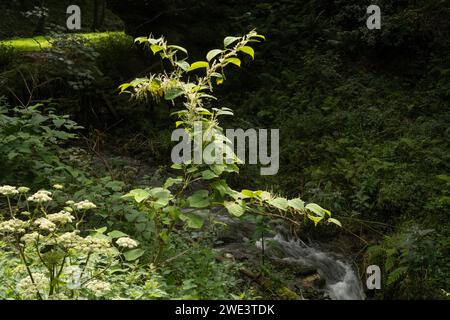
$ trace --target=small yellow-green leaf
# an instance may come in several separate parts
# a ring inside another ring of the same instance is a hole
[[[252,35],[252,39],[254,37],[264,39],[262,40],[266,40],[265,36],[258,34],[254,34],[256,35]]]
[[[238,37],[229,36],[224,39],[224,46],[227,47],[234,42],[240,39],[239,37]]]
[[[205,61],[196,61],[198,62],[194,62],[189,68],[188,71],[192,71],[200,68],[207,68],[209,67],[209,63]]]
[[[170,48],[184,52],[187,56],[188,53],[187,50],[185,48],[175,45],[169,45],[168,48]]]
[[[210,51],[209,51],[206,57],[208,61],[210,61],[215,58],[215,57],[223,52],[223,50],[218,49],[214,49]]]
[[[319,217],[308,214],[308,216],[307,214],[308,218],[314,222],[315,226],[317,226],[317,225],[323,218],[324,217]]]
[[[146,37],[139,37],[135,39],[134,42],[137,43],[143,43],[148,41],[148,38]]]
[[[241,192],[242,194],[251,198],[253,198],[255,195],[256,194],[252,191],[247,189],[243,189]]]
[[[323,218],[325,216],[326,212],[327,211],[318,205],[314,203],[311,203],[305,206],[307,207],[304,207],[318,216]]]
[[[162,49],[162,47],[155,44],[152,44],[150,47],[150,48],[155,55],[156,53],[161,51]]]
[[[242,47],[237,51],[241,51],[249,55],[254,59],[254,49],[248,46],[244,46]]]
[[[342,227],[342,225],[340,221],[336,219],[332,218],[330,218],[326,221],[328,221],[328,223],[333,223],[339,226],[340,227]]]
[[[237,58],[231,57],[233,58],[229,58],[224,61],[230,63],[234,64],[239,67],[241,66],[241,60],[238,58]]]
[[[185,61],[178,61],[174,63],[176,63],[176,65],[177,65],[184,71],[188,71],[190,67],[189,63]]]

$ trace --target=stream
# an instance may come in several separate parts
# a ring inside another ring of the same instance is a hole
[[[364,300],[365,296],[362,283],[355,269],[350,261],[341,255],[333,252],[325,251],[320,244],[307,244],[301,240],[292,238],[283,226],[277,226],[271,235],[267,235],[264,239],[264,256],[282,267],[289,266],[289,270],[293,270],[294,275],[297,269],[301,273],[305,270],[313,270],[312,273],[320,276],[320,285],[315,284],[314,288],[326,298],[334,300]],[[261,254],[263,247],[261,239],[252,244],[249,240],[255,231],[255,226],[246,221],[232,219],[228,216],[224,215],[219,215],[219,219],[227,225],[227,231],[221,236],[226,244],[223,248],[226,251],[238,256],[244,253],[248,256],[256,256]],[[311,271],[306,273],[311,275]]]
[[[317,247],[308,246],[300,240],[286,239],[280,233],[271,238],[264,240],[275,242],[278,249],[277,256],[280,257],[280,249],[284,256],[276,259],[284,260],[290,264],[297,264],[302,267],[306,266],[316,269],[321,278],[325,281],[324,293],[332,300],[364,300],[365,296],[361,281],[351,264],[335,254],[322,251]],[[260,240],[255,244],[259,249],[263,248]]]

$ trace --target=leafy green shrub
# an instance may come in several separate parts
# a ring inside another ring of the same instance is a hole
[[[12,64],[16,59],[17,55],[17,53],[14,47],[2,44],[0,44],[0,70],[2,70],[6,68]]]
[[[247,291],[247,298],[251,298],[251,293],[243,287],[239,278],[239,271],[240,265],[229,261],[219,262],[216,260],[217,252],[210,248],[211,244],[208,238],[213,235],[208,235],[206,230],[206,234],[201,232],[201,237],[207,240],[198,240],[194,242],[186,241],[187,234],[177,235],[173,235],[164,251],[164,268],[162,268],[161,273],[165,280],[166,286],[166,292],[171,296],[183,299],[229,299],[242,293]]]
[[[164,38],[143,37],[136,39],[137,42],[147,44],[153,53],[168,61],[173,69],[170,73],[153,74],[148,77],[136,79],[120,86],[121,92],[129,92],[137,99],[144,100],[151,98],[155,100],[163,99],[174,102],[179,98],[184,98],[183,109],[174,113],[178,118],[175,127],[183,127],[190,140],[194,142],[195,126],[199,124],[202,128],[202,144],[205,148],[217,146],[229,161],[219,164],[212,161],[208,164],[196,164],[191,161],[172,165],[173,169],[177,170],[181,173],[174,178],[168,178],[162,187],[132,190],[123,197],[135,200],[141,211],[147,213],[154,222],[159,243],[154,262],[158,262],[161,253],[169,238],[174,227],[179,223],[184,223],[187,227],[197,229],[203,227],[204,221],[199,211],[204,210],[209,217],[212,206],[223,206],[233,217],[241,217],[246,211],[256,214],[284,218],[292,222],[303,219],[310,219],[316,224],[323,221],[340,225],[339,221],[331,217],[331,212],[313,203],[306,205],[299,197],[289,200],[262,190],[253,191],[244,189],[240,192],[233,190],[222,176],[228,173],[238,173],[238,165],[242,161],[235,155],[233,150],[225,150],[222,143],[227,140],[218,122],[219,117],[233,114],[230,108],[213,108],[209,110],[205,108],[211,100],[216,98],[211,95],[214,82],[219,85],[225,80],[225,67],[231,64],[238,66],[242,65],[237,53],[245,54],[254,57],[254,51],[249,44],[265,37],[252,31],[243,37],[228,37],[224,39],[224,48],[209,51],[205,61],[199,61],[189,64],[186,57],[187,50],[177,45],[168,45]],[[206,75],[190,81],[186,74],[197,69],[206,70]],[[191,194],[189,190],[194,182],[202,182],[206,187]],[[179,57],[180,53],[184,55],[183,59]],[[217,154],[213,157],[221,156]]]
[[[374,297],[388,299],[444,299],[443,290],[446,290],[450,284],[448,277],[448,271],[450,268],[450,261],[448,253],[448,249],[450,244],[450,235],[447,230],[443,230],[423,229],[416,225],[406,224],[399,231],[390,236],[386,236],[384,240],[378,245],[374,245],[369,247],[366,253],[367,265],[375,264],[380,266],[382,271],[382,290],[376,293]]]
[[[96,60],[99,55],[92,45],[88,45],[89,40],[80,35],[57,32],[53,32],[48,39],[51,44],[50,48],[46,50],[48,58],[50,62],[51,69],[53,73],[64,79],[74,91],[78,91],[92,89],[94,85],[102,75],[96,64]]]
[[[69,132],[81,128],[67,116],[59,116],[54,113],[51,103],[40,103],[26,107],[15,107],[11,109],[4,98],[0,98],[0,139],[2,143],[0,146],[0,162],[2,163],[3,173],[0,178],[0,182],[6,183],[12,181],[23,183],[33,182],[34,183],[41,183],[47,180],[46,174],[50,171],[58,170],[62,172],[70,169],[61,162],[58,155],[61,149],[61,144],[75,137],[76,134]]]
[[[133,70],[137,67],[134,65],[141,65],[140,56],[140,50],[134,46],[133,38],[125,34],[112,34],[97,40],[94,44],[95,49],[98,54],[96,61],[98,67],[102,72],[106,76],[114,81],[123,81],[133,75]]]

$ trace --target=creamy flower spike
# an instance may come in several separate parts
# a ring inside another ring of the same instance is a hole
[[[77,209],[80,210],[85,210],[92,209],[96,208],[96,205],[90,201],[88,200],[84,200],[80,202],[74,204]]]
[[[56,224],[46,218],[39,218],[35,220],[34,224],[38,226],[41,230],[49,231],[51,232],[55,230],[56,228]]]
[[[12,186],[6,185],[0,187],[0,194],[3,194],[5,196],[9,196],[18,194],[20,192],[16,189],[17,188]]]
[[[24,233],[25,229],[28,225],[28,223],[24,221],[17,219],[11,219],[0,223],[0,232],[7,233],[5,232],[14,233]]]
[[[116,242],[118,246],[126,248],[134,248],[138,246],[138,242],[128,237],[120,237]]]
[[[26,199],[29,201],[36,202],[38,203],[47,202],[52,200],[52,198],[50,197],[52,193],[48,191],[44,190],[40,190],[31,196]]]

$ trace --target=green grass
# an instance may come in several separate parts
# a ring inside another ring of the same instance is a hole
[[[42,36],[38,36],[31,38],[21,38],[5,40],[0,41],[0,45],[9,45],[13,47],[20,52],[34,52],[51,47],[51,45],[48,41],[46,37]],[[95,32],[93,33],[81,33],[76,35],[81,35],[87,39],[93,42],[106,37],[115,35],[120,36],[125,36],[124,32]]]

